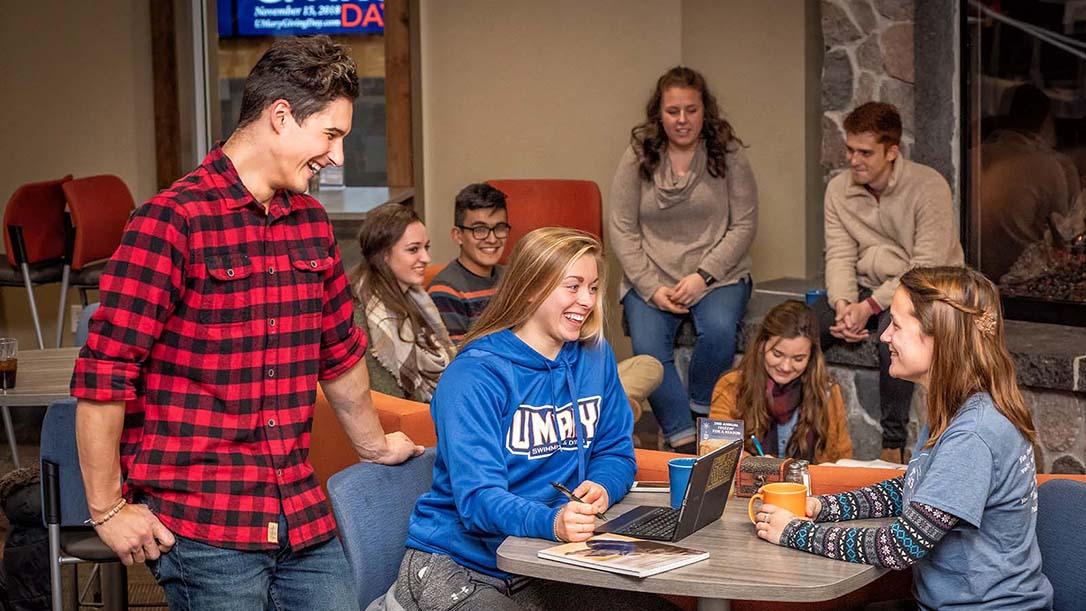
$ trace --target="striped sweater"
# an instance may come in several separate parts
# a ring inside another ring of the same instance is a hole
[[[502,266],[496,266],[489,278],[481,277],[468,270],[455,258],[434,277],[427,289],[437,308],[448,331],[451,340],[456,343],[465,335],[470,327],[480,315],[496,292],[497,284],[503,270]]]

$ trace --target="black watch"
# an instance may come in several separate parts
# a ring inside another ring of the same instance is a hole
[[[707,287],[710,286],[716,282],[716,280],[711,274],[699,268],[695,271],[703,280]]]

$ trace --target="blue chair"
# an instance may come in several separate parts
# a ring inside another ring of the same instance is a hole
[[[422,455],[413,458],[400,465],[388,466],[371,463],[355,464],[331,476],[328,482],[328,489],[340,535],[358,592],[360,609],[365,609],[369,603],[383,595],[395,581],[404,553],[409,519],[417,499],[430,488],[436,452],[430,447]]]
[[[1086,548],[1086,516],[1083,512],[1086,507],[1086,483],[1064,479],[1053,479],[1038,487],[1038,512],[1036,531],[1042,559],[1042,570],[1052,585],[1054,592],[1054,611],[1086,609],[1086,571],[1083,567],[1083,552]]]
[[[41,478],[43,519],[49,535],[52,609],[58,611],[63,609],[61,578],[61,570],[64,565],[73,565],[73,577],[70,590],[71,601],[70,608],[78,609],[82,598],[78,585],[78,563],[102,564],[101,576],[102,606],[106,609],[127,609],[127,571],[112,550],[100,540],[93,528],[83,525],[89,515],[78,457],[75,430],[76,399],[70,398],[54,402],[49,406],[42,425],[41,440]]]

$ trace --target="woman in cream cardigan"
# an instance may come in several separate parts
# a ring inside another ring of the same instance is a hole
[[[388,203],[368,212],[358,235],[362,260],[351,276],[355,300],[355,323],[366,331],[369,342],[366,356],[371,388],[379,392],[420,402],[429,402],[439,378],[455,355],[455,349],[434,303],[422,286],[425,268],[430,262],[428,234],[425,227],[413,209],[396,203]]]
[[[819,343],[819,326],[812,310],[799,301],[789,300],[773,308],[766,316],[756,335],[748,346],[739,367],[721,378],[714,389],[710,414],[711,418],[744,420],[746,434],[756,434],[768,454],[807,460],[813,463],[829,462],[852,457],[852,447],[840,387],[828,377]],[[748,436],[747,451],[753,453]]]

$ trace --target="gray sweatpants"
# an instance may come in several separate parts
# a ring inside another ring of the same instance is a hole
[[[399,570],[397,580],[385,595],[369,604],[366,611],[544,611],[552,609],[567,609],[574,603],[578,611],[586,611],[622,608],[673,611],[678,608],[667,601],[652,594],[615,590],[522,577],[506,581],[460,566],[448,556],[407,549]]]

